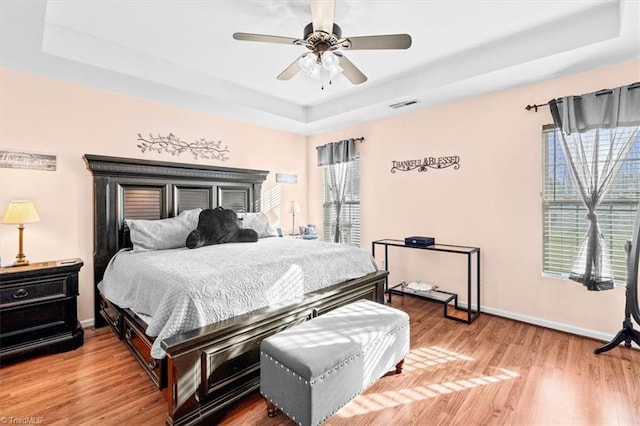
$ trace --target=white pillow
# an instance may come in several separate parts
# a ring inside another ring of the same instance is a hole
[[[203,209],[194,209],[190,210],[185,210],[176,217],[156,220],[126,219],[125,220],[130,230],[130,238],[133,245],[133,251],[144,251],[169,249],[185,247],[187,237],[191,231],[197,228],[200,213]]]
[[[239,220],[243,228],[247,229],[251,229],[255,230],[258,234],[258,238],[272,237],[276,235],[274,230],[269,223],[267,214],[263,212],[257,213],[249,213],[239,214]]]

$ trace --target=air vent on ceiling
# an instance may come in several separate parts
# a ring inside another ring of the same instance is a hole
[[[404,107],[418,103],[418,100],[414,100],[405,101],[390,105],[388,106],[391,108],[396,109]]]

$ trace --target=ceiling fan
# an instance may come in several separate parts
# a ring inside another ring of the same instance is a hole
[[[397,34],[351,37],[342,38],[342,30],[334,21],[335,0],[310,0],[312,22],[305,26],[302,39],[278,36],[237,32],[233,34],[233,38],[237,40],[297,45],[306,47],[311,52],[305,52],[276,77],[280,80],[288,80],[295,76],[298,72],[302,71],[312,78],[321,79],[323,74],[329,74],[329,80],[342,72],[347,79],[353,84],[362,84],[368,79],[340,50],[406,49],[411,46],[412,40],[409,34]]]

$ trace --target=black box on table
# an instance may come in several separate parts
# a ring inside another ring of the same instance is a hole
[[[435,240],[433,237],[417,236],[413,236],[411,237],[406,237],[405,240],[405,244],[406,246],[417,247],[426,247],[435,244]]]

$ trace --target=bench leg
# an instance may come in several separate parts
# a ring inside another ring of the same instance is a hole
[[[402,373],[403,365],[405,360],[403,359],[398,363],[396,365],[396,374],[400,374]]]
[[[267,406],[267,411],[268,417],[274,417],[278,414],[279,410],[271,401],[266,398],[265,399]]]

